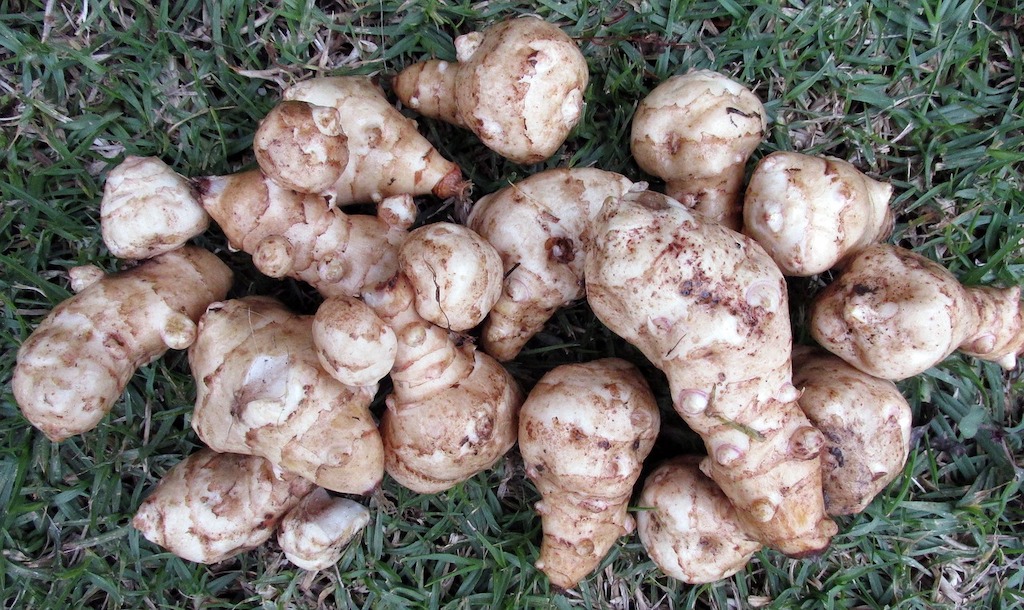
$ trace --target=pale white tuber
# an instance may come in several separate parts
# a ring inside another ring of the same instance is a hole
[[[320,487],[308,495],[282,519],[278,531],[278,542],[287,559],[298,567],[307,570],[321,570],[328,569],[339,561],[346,547],[370,521],[370,514],[367,508],[355,501],[330,495]]]
[[[376,384],[391,371],[397,352],[397,339],[392,329],[380,319],[368,305],[353,297],[338,296],[327,299],[319,306],[313,318],[312,335],[320,365],[334,378],[346,385],[355,386],[370,386]]]

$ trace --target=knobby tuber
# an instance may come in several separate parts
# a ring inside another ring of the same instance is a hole
[[[460,195],[467,187],[458,166],[442,157],[418,131],[415,122],[404,116],[391,105],[380,88],[364,76],[314,78],[298,82],[283,92],[286,106],[264,118],[254,140],[254,147],[261,169],[274,181],[306,193],[325,195],[332,207],[356,203],[379,202],[391,196],[433,194],[443,199]],[[304,160],[316,159],[313,169],[305,176]],[[321,189],[336,173],[337,177],[329,187]],[[308,118],[314,125],[295,126]],[[311,142],[307,134],[321,134]]]
[[[329,568],[339,561],[346,547],[370,521],[370,513],[367,508],[355,501],[339,497],[333,497],[322,488],[318,488],[304,498],[283,517],[278,528],[278,542],[287,559],[300,568],[307,570],[321,570]]]
[[[432,60],[412,65],[401,72],[394,82],[395,93],[404,104],[426,116],[439,119],[472,130],[488,148],[517,163],[537,163],[552,156],[578,122],[583,111],[583,96],[589,77],[587,63],[574,41],[555,25],[533,17],[523,17],[498,23],[482,31],[459,36],[455,41],[458,64]]]
[[[198,201],[189,181],[156,157],[129,157],[107,174],[100,208],[101,232],[104,243],[115,257],[127,259],[145,259],[179,248],[191,238],[206,231],[209,225],[210,218]]]
[[[307,282],[325,296],[356,296],[364,289],[389,278],[398,268],[398,247],[407,234],[407,214],[350,215],[329,206],[321,195],[299,193],[282,187],[259,171],[253,170],[227,176],[206,177],[196,181],[202,205],[225,233],[231,246],[251,254],[255,266],[263,273],[273,278],[290,277]],[[391,219],[399,219],[399,225],[388,224]]]
[[[811,308],[811,334],[822,346],[864,372],[883,379],[900,380],[919,374],[943,360],[956,350],[984,360],[995,361],[1008,370],[1015,367],[1018,355],[1024,351],[1024,321],[1021,310],[1021,286],[1005,288],[963,286],[951,273],[940,265],[912,251],[886,244],[877,244],[865,248],[849,261],[840,277],[816,296]]]
[[[414,289],[402,273],[364,295],[364,300],[393,328],[398,340],[398,350],[391,376],[394,388],[388,397],[380,428],[384,443],[386,471],[400,484],[418,493],[438,493],[490,467],[515,444],[518,408],[522,402],[522,393],[516,381],[496,360],[479,351],[467,340],[425,320],[416,311]]]
[[[503,289],[485,323],[482,333],[482,348],[501,362],[513,359],[533,335],[540,331],[556,310],[585,295],[584,276],[584,261],[592,239],[591,223],[607,198],[618,199],[634,185],[620,174],[594,169],[555,169],[542,172],[480,199],[474,206],[466,224],[491,243],[501,256],[504,272]]]
[[[280,519],[314,489],[313,484],[296,475],[276,471],[269,461],[253,456],[218,453],[210,449],[202,449],[173,466],[140,506],[131,524],[148,540],[187,560],[203,563],[216,563],[258,546],[270,538]]]
[[[639,104],[632,123],[631,152],[638,165],[645,171],[666,181],[666,194],[710,219],[737,231],[741,225],[741,194],[746,160],[761,142],[767,127],[766,112],[759,98],[747,88],[723,75],[709,70],[699,70],[671,77],[656,87]]]
[[[365,303],[353,297],[338,296],[324,300],[315,313],[312,328],[312,336],[319,362],[326,372],[346,386],[373,386],[387,375],[393,366],[397,351],[397,339],[391,327],[383,322]]]
[[[342,493],[367,494],[378,486],[383,476],[383,450],[381,438],[369,408],[377,389],[376,382],[366,386],[347,386],[332,378],[320,365],[313,339],[313,317],[295,315],[269,297],[249,297],[213,304],[199,322],[199,335],[189,351],[189,360],[198,391],[192,425],[201,439],[215,451],[262,456],[283,470],[296,473],[325,488]]]
[[[450,223],[440,222],[423,226],[411,232],[399,250],[399,267],[411,284],[415,293],[415,306],[418,314],[431,323],[455,331],[466,331],[478,325],[488,313],[500,296],[502,285],[502,261],[495,248],[482,237],[467,227]]]
[[[709,455],[700,465],[737,507],[740,516],[762,542],[791,556],[809,555],[825,549],[838,527],[824,515],[819,454],[824,439],[798,408],[799,391],[791,384],[791,333],[785,280],[775,264],[755,241],[692,213],[671,198],[649,191],[631,193],[605,205],[595,221],[595,242],[586,263],[587,296],[594,313],[610,329],[640,349],[650,361],[666,373],[676,411],[703,438]]]
[[[94,267],[72,269],[73,287],[79,292],[56,307],[22,345],[18,352],[12,383],[15,398],[26,418],[52,440],[59,441],[93,429],[111,409],[138,368],[158,358],[169,349],[186,349],[195,338],[197,321],[210,303],[225,298],[232,281],[232,273],[215,255],[197,247],[185,246],[156,257],[130,270],[108,275]]]
[[[822,453],[823,465],[823,488],[826,511],[833,516],[855,514],[863,511],[874,498],[880,492],[900,474],[909,453],[912,413],[909,405],[895,384],[866,374],[823,350],[800,346],[793,349],[793,383],[803,391],[798,403],[811,422],[826,437]]]
[[[762,546],[761,542],[748,532],[736,509],[718,486],[700,470],[698,456],[679,456],[661,464],[646,477],[638,503],[637,529],[641,542],[654,563],[667,575],[690,584],[705,584],[729,577],[742,569]]]
[[[743,204],[744,232],[759,242],[787,276],[809,276],[824,272],[865,246],[885,240],[892,230],[894,219],[889,204],[893,186],[867,177],[848,162],[829,157],[817,157],[789,152],[775,152],[762,159],[757,165],[749,182]]]
[[[618,538],[633,531],[635,522],[627,513],[627,505],[645,458],[652,448],[659,429],[660,415],[654,397],[638,370],[627,362],[617,359],[603,359],[583,364],[563,365],[548,372],[529,394],[520,412],[519,443],[527,474],[536,485],[542,497],[535,507],[542,519],[543,541],[536,567],[547,574],[553,586],[570,589],[596,568]]]

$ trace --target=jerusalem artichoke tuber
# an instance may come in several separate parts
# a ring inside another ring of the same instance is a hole
[[[556,310],[584,296],[584,261],[592,239],[591,223],[607,198],[618,199],[632,187],[632,183],[621,175],[596,169],[549,169],[480,199],[475,205],[467,221],[468,226],[489,241],[500,254],[504,267],[503,290],[485,322],[482,334],[482,349],[500,361],[512,360],[532,336],[539,332]]]
[[[633,120],[631,136],[631,153],[643,171],[666,180],[666,193],[707,218],[738,231],[741,225],[741,200],[745,161],[762,141],[767,126],[766,112],[760,100],[749,89],[721,74],[705,69],[669,78],[654,89],[640,103]]]
[[[145,538],[185,559],[201,563],[216,563],[256,547],[270,538],[279,520],[314,488],[313,484],[295,475],[277,472],[267,460],[253,456],[217,453],[209,449],[201,449],[173,467],[139,507],[132,524]]]
[[[863,247],[886,239],[893,228],[893,214],[888,204],[892,191],[891,185],[870,178],[845,161],[829,157],[818,157],[788,152],[776,152],[764,158],[757,164],[747,187],[743,211],[744,231],[761,244],[787,276],[809,276],[824,272]]]
[[[675,409],[704,440],[709,455],[700,466],[728,495],[746,524],[766,544],[792,556],[805,556],[825,549],[838,528],[824,514],[819,453],[824,440],[797,407],[798,390],[791,384],[791,334],[785,281],[775,264],[753,240],[691,213],[673,199],[648,191],[627,194],[621,200],[607,202],[595,221],[595,241],[586,263],[588,301],[598,318],[614,332],[636,346],[667,375]]]
[[[887,244],[877,244],[864,249],[848,262],[842,274],[816,297],[811,309],[811,334],[822,346],[864,372],[885,379],[898,380],[917,375],[943,360],[957,349],[968,355],[997,362],[1007,370],[1015,367],[1018,355],[1024,352],[1024,326],[1020,288],[965,287],[943,266],[911,251]]]
[[[395,388],[386,400],[387,408],[381,422],[386,471],[403,486],[420,493],[435,493],[449,488],[491,466],[515,444],[517,415],[522,399],[521,390],[510,374],[492,358],[476,350],[468,341],[426,321],[415,311],[413,287],[402,273],[364,295],[364,300],[393,328],[398,339],[398,351],[391,377]]]
[[[189,360],[198,390],[192,426],[204,442],[216,451],[262,456],[283,470],[296,473],[328,489],[343,493],[366,494],[378,486],[383,476],[383,446],[369,407],[377,389],[376,384],[358,387],[340,384],[321,368],[313,342],[313,317],[291,314],[279,302],[266,297],[250,297],[213,304],[199,322],[199,335],[189,351]]]
[[[793,350],[794,384],[803,391],[798,403],[812,424],[826,437],[823,452],[823,488],[826,511],[833,516],[860,513],[891,482],[899,475],[910,451],[911,410],[906,400],[892,382],[868,375],[823,350],[799,346]]]
[[[395,80],[394,90],[403,104],[423,114],[472,130],[488,148],[517,163],[537,163],[552,156],[578,122],[583,111],[583,96],[589,77],[587,63],[574,41],[556,26],[532,17],[521,17],[496,24],[483,31],[459,36],[455,42],[458,64],[435,60],[418,63],[403,70]]]
[[[645,458],[652,448],[659,429],[660,415],[654,398],[639,371],[622,359],[604,359],[582,364],[560,366],[546,373],[529,395],[520,412],[519,442],[528,475],[535,483],[543,499],[535,506],[542,519],[544,536],[537,568],[546,573],[552,584],[563,589],[572,588],[597,566],[617,539],[633,531],[634,521],[627,513],[627,505]]]
[[[285,515],[279,526],[278,533],[279,544],[287,559],[300,568],[307,570],[324,570],[336,564],[341,557],[345,548],[370,520],[370,512],[362,505],[352,500],[332,496],[320,487],[310,493]]]
[[[154,258],[132,269],[107,276],[94,267],[72,270],[73,277],[88,277],[85,281],[74,281],[78,293],[57,306],[22,345],[18,352],[12,383],[15,398],[26,418],[52,440],[59,441],[93,429],[110,410],[137,369],[161,356],[169,349],[186,349],[195,338],[197,321],[209,303],[224,298],[232,281],[231,271],[215,255],[196,247],[186,246]]]

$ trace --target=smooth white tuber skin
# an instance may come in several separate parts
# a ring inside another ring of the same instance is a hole
[[[666,180],[666,193],[707,218],[738,231],[741,225],[742,187],[746,160],[761,142],[767,128],[766,112],[760,100],[749,89],[721,74],[706,69],[671,77],[652,90],[640,103],[633,119],[631,137],[631,153],[638,164],[645,172]]]
[[[356,298],[339,296],[326,299],[317,310],[313,319],[312,336],[320,364],[330,375],[347,386],[368,386],[376,384],[391,371],[397,352],[397,339],[392,329],[379,318],[369,306]]]
[[[349,162],[347,138],[342,127],[342,118],[338,108],[319,106],[297,101],[284,101],[275,106],[261,122],[254,136],[253,149],[259,165],[264,172],[283,187],[305,193],[323,193],[337,183]]]
[[[689,584],[706,584],[728,577],[740,571],[749,561],[753,554],[762,548],[761,542],[748,533],[736,510],[717,484],[701,472],[699,456],[681,456],[662,463],[646,479],[638,502],[637,533],[650,558],[665,574]]]
[[[584,261],[592,239],[591,222],[608,198],[618,199],[634,185],[621,174],[586,168],[546,170],[480,199],[472,209],[466,224],[491,243],[501,256],[504,270],[503,290],[485,322],[482,333],[482,348],[501,362],[514,359],[530,338],[539,332],[557,309],[585,296]]]
[[[340,493],[367,494],[378,486],[383,476],[383,445],[369,407],[378,386],[347,386],[337,381],[321,368],[312,337],[313,317],[292,314],[276,301],[266,297],[248,297],[212,305],[199,323],[199,335],[189,351],[189,360],[198,391],[192,427],[207,445],[217,451],[262,456],[281,469],[301,475],[323,487]]]
[[[265,459],[253,456],[217,453],[210,449],[201,449],[172,468],[139,507],[132,524],[146,539],[189,561],[210,564],[219,562],[258,546],[270,538],[279,520],[315,488],[313,484],[295,475],[279,472]]]
[[[491,467],[515,444],[518,411],[523,399],[519,386],[509,373],[492,358],[477,350],[464,338],[425,321],[415,310],[413,287],[401,273],[364,295],[364,299],[395,332],[398,339],[398,351],[391,377],[395,389],[386,399],[387,409],[382,417],[380,430],[384,442],[386,471],[400,484],[418,493],[436,493],[447,489]]]
[[[594,223],[595,240],[586,264],[587,296],[595,315],[613,331],[637,347],[666,374],[677,412],[704,440],[708,454],[701,467],[722,488],[749,527],[762,542],[791,556],[804,556],[825,550],[838,527],[824,513],[819,454],[823,440],[797,406],[798,390],[791,384],[791,334],[785,279],[766,253],[753,240],[694,214],[673,199],[647,190],[607,203]]]
[[[399,267],[414,288],[417,313],[429,322],[453,331],[465,331],[477,326],[486,316],[500,296],[502,288],[502,261],[497,251],[482,237],[467,227],[450,223],[431,223],[411,232],[399,250]]]
[[[823,487],[826,511],[832,516],[861,513],[879,492],[900,475],[909,453],[912,416],[911,408],[895,384],[866,374],[823,350],[798,345],[793,351],[794,384],[803,391],[798,403],[811,422],[826,438],[822,453],[823,467]]]
[[[645,381],[637,369],[625,361],[617,359],[603,359],[583,364],[563,365],[548,372],[529,394],[520,412],[519,443],[528,476],[536,485],[542,497],[536,508],[542,519],[544,536],[537,568],[546,573],[551,583],[562,589],[570,589],[595,569],[618,538],[633,531],[634,521],[627,513],[627,506],[644,460],[652,448],[660,426],[660,416],[656,402]]]
[[[394,81],[395,92],[403,104],[425,115],[467,128],[474,132],[488,148],[517,163],[530,164],[545,160],[555,153],[581,118],[584,103],[583,96],[589,77],[586,61],[575,42],[558,27],[533,17],[522,17],[497,23],[483,31],[460,36],[455,41],[458,63],[433,60],[416,64],[403,70]]]
[[[214,255],[198,247],[186,246],[149,260],[129,270],[106,276],[95,267],[72,270],[73,285],[82,291],[57,306],[19,348],[12,384],[15,399],[27,419],[54,442],[89,431],[98,425],[121,395],[136,370],[158,358],[169,349],[186,349],[195,338],[197,321],[210,303],[225,298],[232,281],[231,271]]]
[[[177,249],[190,239],[207,231],[210,219],[198,201],[190,183],[158,158],[129,156],[108,174],[100,207],[102,239],[114,257],[128,259],[144,259]]]
[[[365,506],[349,499],[331,496],[320,487],[308,495],[282,519],[278,531],[278,542],[287,559],[300,568],[313,571],[328,569],[339,561],[346,547],[370,521],[370,512]]]
[[[254,265],[263,273],[274,278],[291,277],[309,283],[325,297],[358,295],[361,291],[391,277],[398,268],[398,247],[407,235],[405,218],[393,213],[380,216],[350,215],[329,207],[322,196],[301,194],[281,187],[258,171],[249,171],[233,175],[202,178],[196,181],[201,203],[224,232],[232,247],[252,254]],[[393,219],[403,223],[396,226],[387,223]]]
[[[1021,311],[1021,288],[965,287],[942,266],[916,253],[889,244],[878,244],[865,248],[849,261],[840,277],[816,296],[811,308],[811,334],[819,344],[862,371],[883,379],[900,380],[919,374],[943,360],[957,350],[978,358],[997,362],[1006,369],[1015,368],[1018,354],[1024,353],[1024,318]]]
[[[446,159],[420,134],[414,121],[405,117],[391,105],[380,88],[363,76],[346,76],[308,79],[292,86],[283,93],[284,100],[303,102],[316,106],[335,108],[341,128],[347,139],[348,161],[336,182],[325,190],[314,191],[326,196],[333,207],[354,203],[379,202],[387,197],[400,194],[419,195],[433,194],[442,199],[461,195],[467,187],[459,167]],[[261,162],[261,168],[277,181],[272,167],[264,167]]]
[[[787,276],[810,276],[832,269],[844,259],[867,245],[885,240],[892,231],[894,219],[888,204],[893,191],[890,184],[871,179],[848,162],[829,157],[817,157],[789,152],[775,152],[762,159],[756,166],[747,188],[743,208],[744,232],[759,242]]]

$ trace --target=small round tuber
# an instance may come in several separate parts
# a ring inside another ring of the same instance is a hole
[[[370,513],[367,508],[355,501],[339,497],[333,497],[321,487],[304,497],[301,502],[287,513],[279,525],[278,534],[279,544],[287,559],[300,568],[313,571],[330,568],[340,560],[345,548],[370,521]]]
[[[330,375],[345,385],[354,386],[371,386],[376,384],[388,374],[392,367],[397,353],[397,339],[392,329],[380,319],[368,305],[353,297],[338,296],[326,299],[317,310],[313,319],[312,336],[320,364]]]

